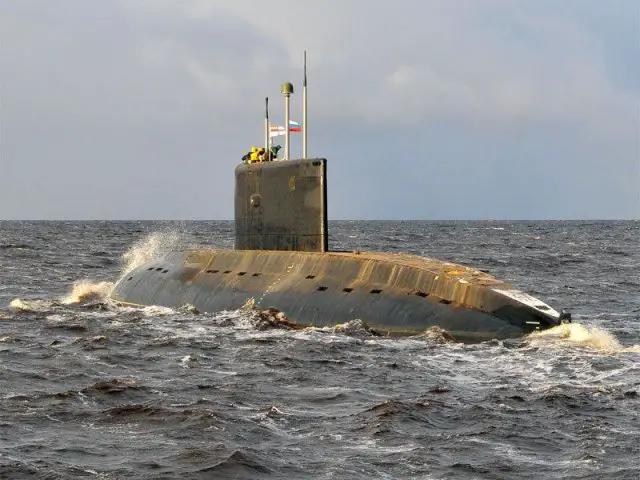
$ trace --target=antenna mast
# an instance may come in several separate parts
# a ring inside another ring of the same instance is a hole
[[[307,80],[306,57],[306,49],[304,52],[304,71],[302,100],[303,104],[302,121],[302,131],[303,135],[302,142],[302,158],[308,158],[307,141]]]
[[[268,97],[265,97],[265,158],[268,159],[270,158],[270,133],[269,116],[268,101]]]

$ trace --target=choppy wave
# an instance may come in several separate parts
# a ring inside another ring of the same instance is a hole
[[[106,299],[109,283],[121,277],[121,255],[129,246],[132,232],[144,234],[149,224],[91,223],[3,225],[1,245],[22,245],[27,237],[31,248],[9,247],[0,252],[4,261],[0,277],[0,364],[2,368],[0,478],[297,478],[639,478],[637,413],[640,397],[638,295],[631,295],[628,283],[637,276],[639,223],[604,224],[446,222],[345,222],[332,225],[332,243],[346,249],[362,248],[362,237],[373,250],[396,248],[487,268],[495,275],[571,311],[580,322],[520,338],[469,345],[453,342],[445,331],[433,329],[419,336],[400,338],[377,336],[360,320],[333,327],[301,329],[289,324],[285,312],[248,306],[234,311],[203,313],[186,304],[181,308],[119,306]],[[222,241],[231,244],[233,232],[228,222],[190,224],[195,233],[166,248],[177,248],[225,232]],[[142,252],[143,262],[166,251],[142,240]],[[563,262],[578,250],[583,262]],[[504,232],[486,227],[505,227]]]

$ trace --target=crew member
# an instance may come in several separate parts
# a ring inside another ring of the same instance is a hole
[[[253,163],[258,161],[258,148],[254,146],[252,146],[249,158],[249,163]]]
[[[278,156],[278,154],[279,150],[283,147],[281,145],[277,145],[275,146],[271,146],[270,149],[270,160],[276,160]]]

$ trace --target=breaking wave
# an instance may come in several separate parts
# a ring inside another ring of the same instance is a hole
[[[561,325],[545,330],[533,333],[529,335],[529,339],[532,344],[537,345],[574,346],[580,346],[592,348],[603,353],[640,352],[640,345],[625,347],[621,345],[614,335],[604,329],[596,327],[587,327],[579,323],[570,323]]]
[[[47,310],[53,307],[64,305],[78,304],[93,301],[100,302],[104,302],[108,300],[109,295],[114,287],[114,283],[105,281],[96,283],[86,280],[81,280],[74,283],[71,292],[66,296],[57,300],[43,300],[39,299],[33,300],[29,300],[17,298],[11,301],[10,308],[15,311],[28,312],[33,312]]]
[[[50,307],[54,302],[43,300],[24,300],[17,298],[12,300],[10,304],[10,308],[15,311],[30,312],[39,310]]]
[[[114,287],[114,283],[105,281],[97,283],[93,283],[88,280],[80,280],[82,281],[75,282],[72,288],[72,292],[61,300],[61,304],[69,304],[80,303],[89,300],[106,300]]]

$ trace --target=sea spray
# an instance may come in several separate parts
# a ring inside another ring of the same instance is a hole
[[[171,230],[152,233],[140,239],[131,246],[123,255],[123,268],[121,277],[143,264],[167,253],[181,243],[182,236],[179,232]],[[113,282],[104,282],[94,283],[88,280],[82,280],[74,283],[71,293],[62,299],[60,303],[67,304],[79,303],[87,300],[94,299],[102,301],[107,300],[115,285]]]
[[[182,243],[182,235],[176,231],[163,231],[161,232],[155,232],[139,240],[123,254],[123,260],[124,265],[122,275],[125,275],[139,266],[163,255],[176,248],[178,244]]]

